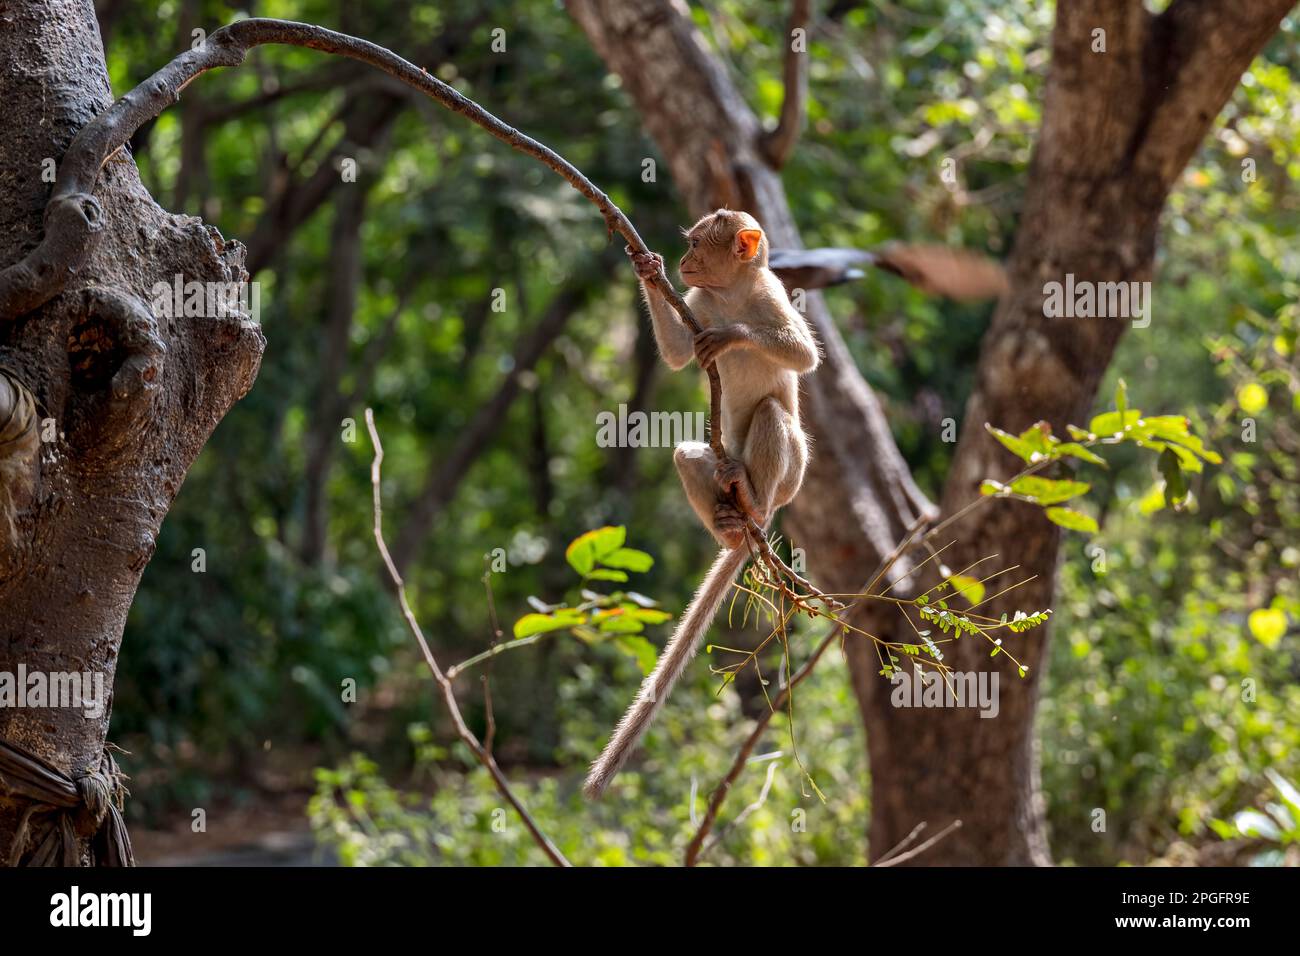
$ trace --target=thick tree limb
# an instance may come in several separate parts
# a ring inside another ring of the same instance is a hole
[[[812,11],[812,0],[793,0],[785,32],[785,51],[783,63],[784,96],[777,127],[761,136],[760,149],[772,169],[781,169],[788,160],[801,135],[805,119],[808,78],[808,53],[806,45],[801,49],[796,48],[794,36],[796,31],[803,31],[804,44]]]
[[[1295,5],[1295,0],[1177,0],[1155,20],[1146,54],[1150,62],[1166,64],[1154,110],[1135,145],[1134,170],[1170,189],[1206,135],[1208,129],[1237,86],[1250,63],[1277,30],[1283,18]]]

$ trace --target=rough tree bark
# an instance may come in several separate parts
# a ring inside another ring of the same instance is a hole
[[[1179,0],[1158,18],[1132,0],[1073,0],[1059,5],[1044,117],[1017,244],[1008,268],[1011,285],[986,338],[941,511],[950,516],[973,496],[982,477],[1008,477],[1011,462],[982,429],[986,421],[1014,431],[1045,418],[1059,429],[1086,416],[1125,323],[1115,320],[1052,321],[1043,317],[1043,284],[1069,272],[1094,281],[1149,280],[1164,197],[1255,54],[1275,31],[1292,0],[1261,0],[1232,4],[1210,0]],[[893,709],[874,649],[867,641],[847,641],[853,682],[866,728],[873,784],[870,844],[873,857],[895,846],[922,820],[935,832],[957,818],[965,824],[916,862],[960,864],[1044,864],[1050,862],[1034,744],[1034,716],[1048,633],[1035,631],[1022,650],[1031,676],[1002,680],[1000,719],[980,719],[973,709]],[[724,203],[748,209],[762,221],[776,246],[801,247],[779,179],[761,152],[759,124],[677,0],[568,0],[568,8],[635,103],[694,216]],[[826,365],[805,383],[805,406],[817,442],[803,492],[785,513],[820,588],[853,593],[927,503],[912,483],[877,401],[853,364],[819,296],[808,295],[808,314],[828,352]],[[998,502],[952,528],[961,543],[945,559],[955,569],[989,553],[1040,577],[991,610],[1051,605],[1059,537],[1036,507]],[[986,654],[968,640],[949,663],[958,670],[987,669]],[[891,639],[902,621],[867,610],[856,623]],[[1107,30],[1107,53],[1091,52],[1092,30]]]
[[[101,172],[95,187],[101,236],[93,253],[60,295],[18,319],[0,314],[0,370],[34,394],[49,440],[40,443],[38,461],[22,462],[33,485],[16,500],[17,540],[0,540],[0,672],[99,672],[110,690],[126,616],[161,523],[190,466],[223,415],[253,385],[264,346],[262,332],[248,317],[153,319],[151,287],[181,274],[186,281],[239,282],[245,250],[193,217],[172,215],[157,206],[143,186],[131,158],[120,152]],[[15,263],[39,243],[50,186],[42,172],[61,160],[75,133],[113,101],[92,2],[88,0],[28,0],[6,3],[0,39],[0,93],[8,130],[0,142],[0,263]],[[80,708],[0,708],[0,738],[72,776],[99,765],[110,713],[89,720]],[[9,854],[22,805],[0,793],[0,853]],[[28,848],[54,823],[46,813],[33,821]],[[78,831],[82,859],[87,857],[87,833]]]

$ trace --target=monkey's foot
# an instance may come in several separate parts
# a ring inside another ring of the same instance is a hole
[[[746,535],[746,520],[744,515],[735,507],[729,503],[720,503],[715,506],[713,528],[716,537],[724,547],[733,550],[743,545]]]
[[[715,482],[723,493],[730,493],[733,487],[741,483],[749,484],[748,474],[742,462],[734,458],[726,457],[719,460],[715,466],[714,473]]]
[[[716,464],[714,474],[715,482],[724,494],[733,494],[743,514],[753,519],[761,525],[762,523],[754,497],[754,491],[744,464],[739,460],[732,458],[725,458]]]

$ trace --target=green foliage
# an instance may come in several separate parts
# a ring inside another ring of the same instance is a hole
[[[1096,519],[1078,510],[1058,506],[1090,491],[1091,484],[1070,479],[1049,479],[1033,473],[1051,464],[1071,457],[1106,468],[1106,461],[1091,450],[1096,447],[1130,444],[1158,452],[1158,467],[1163,479],[1159,490],[1163,503],[1180,510],[1188,497],[1186,474],[1201,474],[1204,462],[1222,464],[1222,457],[1205,446],[1203,440],[1193,432],[1188,418],[1171,415],[1144,418],[1140,410],[1128,408],[1126,383],[1121,379],[1115,393],[1116,410],[1094,416],[1087,429],[1066,425],[1074,441],[1065,443],[1053,434],[1050,424],[1042,420],[1016,437],[986,423],[988,432],[1028,466],[1007,483],[986,479],[979,484],[982,495],[1021,500],[1043,506],[1047,519],[1067,529],[1094,535],[1101,529]],[[1147,506],[1142,512],[1147,515],[1160,506]]]
[[[560,684],[564,743],[559,757],[571,770],[561,775],[518,768],[509,772],[511,783],[530,812],[575,866],[679,865],[692,834],[691,800],[697,817],[704,812],[705,800],[749,729],[732,688],[716,696],[707,676],[699,673],[682,685],[666,704],[634,765],[622,773],[599,804],[584,799],[578,790],[585,761],[602,746],[617,710],[625,706],[630,664],[618,670],[614,688],[602,670],[584,664]],[[485,773],[463,746],[433,744],[444,736],[418,724],[411,728],[417,768],[409,782],[395,787],[370,759],[357,754],[334,769],[320,770],[309,812],[317,837],[348,865],[541,865],[547,862]],[[858,865],[864,863],[867,816],[864,743],[844,669],[827,667],[799,686],[801,748],[817,754],[812,763],[826,797],[825,803],[806,792],[798,764],[784,746],[789,737],[784,715],[777,716],[734,788],[728,807],[736,813],[763,800],[739,825],[723,828],[720,843],[701,858],[708,865]],[[772,784],[763,797],[770,768]]]
[[[1296,368],[1297,309],[1286,305],[1269,321],[1252,315],[1206,343],[1223,396],[1203,415],[1201,427],[1223,454],[1223,467],[1187,472],[1187,508],[1196,511],[1193,523],[1144,508],[1149,477],[1133,474],[1112,488],[1105,530],[1087,549],[1066,547],[1058,607],[1057,636],[1041,702],[1045,783],[1057,855],[1083,863],[1148,860],[1181,841],[1204,842],[1219,819],[1257,798],[1260,780],[1272,772],[1294,780],[1300,773],[1300,691],[1293,678],[1300,659],[1294,639],[1300,615],[1300,494],[1291,435],[1300,433],[1300,377]],[[1240,404],[1244,385],[1269,380],[1267,407]],[[1087,814],[1097,806],[1108,811],[1107,833],[1092,832]]]
[[[561,604],[548,605],[530,595],[529,601],[537,610],[518,619],[512,628],[516,646],[526,639],[565,630],[589,645],[610,639],[609,643],[638,662],[646,674],[653,668],[656,657],[654,646],[640,636],[647,624],[656,625],[671,620],[672,615],[658,608],[655,601],[637,592],[617,591],[607,595],[581,588],[582,602],[573,607]],[[627,582],[628,576],[621,568],[640,574],[651,569],[654,558],[644,551],[625,547],[626,528],[606,526],[583,534],[571,542],[565,553],[568,563],[581,577],[581,584],[592,581]]]
[[[1210,825],[1219,836],[1228,839],[1238,836],[1265,841],[1277,845],[1258,854],[1255,858],[1254,865],[1284,865],[1286,861],[1286,849],[1300,844],[1300,788],[1270,768],[1263,772],[1276,791],[1279,802],[1267,802],[1263,811],[1248,809],[1234,814],[1230,823],[1218,819],[1210,821]]]

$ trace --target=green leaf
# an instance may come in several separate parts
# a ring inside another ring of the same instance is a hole
[[[664,610],[640,607],[630,604],[623,604],[622,608],[628,616],[647,624],[660,624],[672,619],[672,615]]]
[[[1127,411],[1127,388],[1125,380],[1121,378],[1118,380],[1115,398],[1116,406],[1118,413],[1122,419]]]
[[[1046,517],[1054,523],[1068,529],[1085,533],[1096,533],[1100,530],[1097,522],[1089,515],[1064,507],[1050,507],[1045,510]]]
[[[1063,502],[1087,492],[1091,486],[1087,483],[1070,480],[1060,480],[1043,478],[1039,476],[1030,475],[1021,477],[1012,482],[1010,489],[1013,493],[1031,498],[1043,505],[1048,505]]]
[[[513,628],[513,634],[516,639],[572,627],[584,621],[584,614],[573,609],[564,609],[551,614],[530,613],[523,616],[516,621]]]
[[[600,558],[599,563],[608,567],[623,569],[633,572],[640,573],[648,571],[654,565],[654,559],[650,554],[636,549],[622,547]]]
[[[1054,450],[1057,454],[1063,456],[1071,456],[1104,468],[1109,466],[1105,460],[1084,446],[1075,442],[1067,442],[1057,445]]]
[[[619,570],[600,568],[591,571],[585,576],[587,580],[595,580],[617,582],[622,583],[628,581],[628,576],[626,572]]]
[[[1017,437],[986,423],[986,430],[1006,448],[1027,463],[1033,463],[1051,455],[1052,447],[1059,441],[1051,435],[1050,426],[1045,422],[1039,422]]]
[[[1194,475],[1199,475],[1205,468],[1199,459],[1181,445],[1176,445],[1171,442],[1160,451],[1166,451],[1178,459],[1179,466],[1183,471],[1190,472]]]
[[[985,594],[985,586],[979,580],[965,574],[954,574],[948,580],[954,589],[955,594],[959,594],[973,606],[980,603],[983,599]]]
[[[1173,415],[1147,417],[1142,420],[1139,430],[1165,440],[1182,442],[1191,436],[1189,420],[1185,416]]]
[[[1158,460],[1158,467],[1165,480],[1164,496],[1167,505],[1176,506],[1186,499],[1188,491],[1183,473],[1180,466],[1178,456],[1167,446],[1161,453]]]
[[[1089,431],[1098,435],[1113,435],[1121,432],[1127,427],[1135,425],[1142,416],[1139,410],[1126,411],[1121,417],[1120,412],[1107,412],[1093,418],[1089,425]]]
[[[635,660],[643,673],[648,675],[653,669],[657,659],[656,647],[643,637],[632,635],[621,635],[613,641],[614,646]]]
[[[1157,480],[1140,500],[1137,505],[1140,514],[1147,516],[1165,508],[1164,483]]]
[[[981,482],[980,489],[981,495],[997,495],[1003,493],[1007,488],[1000,483],[992,480],[985,480]]]
[[[1247,621],[1250,632],[1261,644],[1270,649],[1276,648],[1287,629],[1287,618],[1285,612],[1280,609],[1272,608],[1260,608],[1251,612]]]
[[[581,575],[586,576],[593,570],[600,559],[609,555],[621,548],[626,540],[626,528],[622,526],[606,526],[585,533],[572,541],[566,550],[566,561]]]
[[[1164,451],[1166,447],[1170,447],[1183,463],[1184,470],[1200,473],[1201,465],[1195,456],[1215,464],[1221,463],[1222,459],[1217,453],[1205,447],[1201,438],[1191,433],[1189,420],[1185,416],[1167,415],[1142,419],[1130,431],[1130,436],[1138,440],[1138,444],[1159,451]]]
[[[991,425],[986,423],[986,430],[1005,447],[1018,457],[1027,462],[1032,462],[1035,453],[1034,449],[1020,439]]]
[[[598,628],[602,633],[629,634],[641,633],[644,629],[643,623],[637,619],[624,615],[607,617],[599,621]]]

